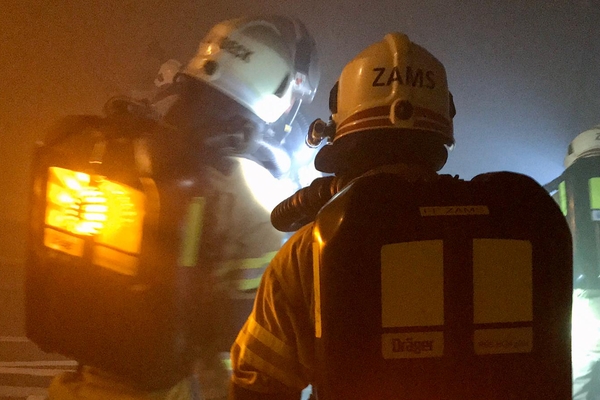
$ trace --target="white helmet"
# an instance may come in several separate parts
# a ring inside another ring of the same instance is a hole
[[[196,55],[184,69],[184,74],[203,81],[216,88],[247,108],[265,122],[272,123],[281,118],[286,112],[297,108],[302,101],[310,102],[314,98],[319,79],[319,70],[315,42],[300,20],[277,16],[268,17],[246,18],[228,20],[214,26],[202,42]]]
[[[572,140],[568,147],[568,151],[564,161],[565,168],[570,167],[577,159],[592,156],[600,156],[600,124],[594,127],[581,133]]]
[[[327,126],[321,125],[309,133],[308,143],[314,146],[323,138],[335,144],[339,139],[357,133],[386,129],[399,129],[413,131],[419,134],[434,134],[440,136],[448,147],[454,144],[453,128],[454,106],[448,87],[445,68],[435,57],[422,47],[410,41],[406,35],[401,33],[389,33],[379,42],[370,45],[345,66],[337,83],[330,95],[331,120]],[[330,157],[334,156],[333,146],[327,145],[320,150],[315,161],[317,168],[324,172],[332,172]]]
[[[155,86],[160,88],[161,87],[172,84],[176,75],[181,71],[182,65],[180,62],[174,59],[170,59],[162,64],[156,77],[154,81]]]

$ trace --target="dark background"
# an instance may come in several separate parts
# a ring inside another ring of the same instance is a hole
[[[401,31],[429,50],[445,64],[458,113],[455,119],[456,146],[443,172],[469,178],[482,171],[507,170],[529,174],[543,184],[559,175],[568,144],[578,133],[600,123],[600,0],[443,0],[402,1],[328,0],[148,1],[118,0],[0,0],[0,260],[21,259],[31,152],[35,142],[42,138],[48,126],[62,116],[75,113],[99,113],[103,104],[112,95],[150,87],[162,61],[172,57],[186,62],[194,53],[199,42],[212,25],[222,20],[247,14],[274,13],[296,16],[303,20],[317,40],[321,56],[321,83],[315,101],[303,111],[309,119],[328,117],[327,100],[329,91],[344,66],[362,49],[392,31]]]

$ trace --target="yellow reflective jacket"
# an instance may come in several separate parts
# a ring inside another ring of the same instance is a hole
[[[314,364],[314,321],[312,255],[312,223],[303,227],[290,238],[276,255],[265,272],[255,300],[254,308],[231,349],[233,375],[232,380],[233,384],[252,391],[266,393],[276,393],[293,389],[299,392],[311,382],[310,372]]]

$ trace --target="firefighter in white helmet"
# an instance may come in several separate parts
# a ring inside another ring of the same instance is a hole
[[[572,230],[574,243],[574,285],[572,330],[573,400],[583,400],[595,398],[600,395],[600,280],[598,275],[599,261],[597,228],[600,217],[600,179],[598,168],[600,157],[600,125],[596,125],[576,136],[570,143],[564,160],[565,172],[555,181],[559,202]]]
[[[315,165],[318,170],[336,175],[341,183],[366,174],[395,173],[409,180],[435,180],[446,161],[449,148],[454,145],[453,127],[454,105],[448,89],[445,68],[435,57],[401,33],[389,33],[382,40],[368,47],[346,65],[330,95],[331,120],[327,123],[315,122],[307,142],[315,146],[323,138],[329,142],[317,153]],[[260,286],[252,313],[237,338],[231,350],[233,374],[230,390],[230,399],[297,399],[304,388],[311,383],[315,368],[315,342],[313,300],[313,268],[312,264],[313,224],[309,223],[297,231],[284,245],[267,268]]]
[[[211,237],[206,249],[217,262],[216,274],[221,296],[214,302],[219,320],[214,321],[214,343],[203,343],[201,356],[196,373],[200,382],[201,394],[194,387],[195,379],[185,380],[171,389],[158,393],[139,392],[107,372],[84,368],[83,373],[62,375],[56,378],[49,389],[51,399],[87,399],[92,398],[131,399],[223,399],[227,396],[229,349],[251,309],[257,287],[264,269],[284,240],[284,235],[270,225],[270,212],[276,203],[291,193],[275,193],[282,188],[277,178],[287,173],[290,161],[282,146],[301,104],[313,100],[319,79],[315,41],[300,20],[281,16],[258,16],[224,21],[214,26],[200,44],[197,54],[181,71],[175,62],[163,66],[167,75],[174,74],[172,83],[166,85],[173,96],[168,107],[160,113],[159,123],[172,129],[173,134],[164,139],[179,143],[187,162],[201,164],[207,171],[203,178],[209,187],[211,210],[216,210],[217,216],[211,216],[212,225],[203,227],[203,234]],[[161,162],[171,162],[172,154],[165,154]]]

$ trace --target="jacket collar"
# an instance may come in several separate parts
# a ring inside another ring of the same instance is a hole
[[[438,179],[439,175],[431,169],[415,164],[407,164],[400,163],[396,164],[390,164],[377,167],[363,174],[358,178],[365,177],[384,173],[398,175],[409,182],[424,181],[434,181]]]

